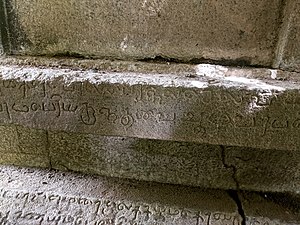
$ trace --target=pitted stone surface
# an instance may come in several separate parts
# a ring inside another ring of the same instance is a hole
[[[245,224],[257,225],[274,224],[278,225],[293,224],[299,224],[300,215],[300,211],[299,207],[300,203],[299,195],[295,194],[287,193],[261,193],[241,192],[240,197],[244,212],[247,216],[247,223]],[[284,218],[289,215],[293,215],[296,217],[291,218],[286,221],[279,218]],[[277,218],[271,221],[267,218]]]
[[[20,126],[0,126],[1,135],[0,164],[54,168],[65,171],[69,170],[92,174],[103,175],[107,176],[165,183],[178,184],[210,188],[278,192],[298,192],[300,188],[299,159],[300,151],[290,151],[246,148],[240,147],[231,147],[182,142],[140,139],[136,138],[110,137],[88,134],[58,132],[30,129]]]
[[[49,135],[51,163],[51,167],[61,170],[70,170],[93,174],[158,182],[206,187],[207,188],[236,189],[236,184],[232,176],[232,171],[225,168],[222,161],[221,148],[217,146],[182,142],[178,142],[151,140],[132,138],[112,137],[103,137],[95,135],[74,134],[61,132],[50,132]]]
[[[282,40],[280,44],[282,45],[281,56],[282,60],[280,63],[281,68],[290,70],[299,71],[300,71],[300,15],[300,3],[297,1],[288,0],[290,1],[287,1],[287,7],[285,17],[284,25],[283,29],[285,29],[283,32],[282,37],[283,35]]]
[[[238,225],[242,224],[251,225],[257,224],[262,225],[266,224],[273,225],[294,225],[299,224],[299,207],[290,207],[270,194],[242,193],[241,200],[244,206],[245,218],[245,223],[243,223],[235,203],[225,191],[199,189],[181,186],[175,186],[150,183],[135,182],[127,180],[86,176],[77,174],[48,171],[0,166],[0,220],[2,225],[14,224],[18,225],[37,224],[73,224],[108,224],[130,224],[145,225],[150,224],[171,225],[220,225],[229,224]],[[292,200],[296,205],[299,199],[295,196]]]
[[[16,124],[39,129],[107,135],[192,142],[271,149],[283,149],[298,150],[300,139],[298,130],[300,126],[299,107],[299,83],[276,80],[277,70],[261,69],[254,69],[255,73],[269,74],[270,79],[261,79],[247,78],[248,74],[252,75],[252,70],[204,64],[194,66],[194,74],[190,77],[186,77],[184,72],[175,74],[153,73],[116,72],[49,68],[29,67],[6,65],[0,66],[1,107],[0,118],[1,124]]]
[[[180,65],[133,63],[70,59],[59,59],[51,60],[43,58],[33,59],[7,58],[0,62],[0,86],[1,154],[0,163],[27,166],[50,167],[60,169],[67,169],[89,173],[153,181],[215,188],[244,189],[260,191],[299,191],[299,132],[299,81],[293,73],[267,69],[243,69],[204,64],[196,65]],[[240,147],[222,147],[227,145]],[[107,137],[111,135],[124,137]]]
[[[230,189],[238,189],[258,191],[283,192],[297,192],[300,187],[299,159],[300,155],[300,151],[290,151],[243,148],[244,147],[222,147],[213,145],[209,145],[181,142],[147,140],[131,138],[111,137],[100,137],[96,135],[72,134],[61,132],[50,132],[49,135],[52,166],[57,169],[63,170],[67,169],[87,173],[118,177],[122,177],[150,181],[197,186],[209,188]]]
[[[9,1],[11,5],[10,12],[12,42],[16,42],[13,53],[22,54],[49,54],[76,55],[80,54],[85,56],[139,59],[151,58],[156,56],[186,61],[208,59],[221,61],[225,63],[231,61],[236,64],[250,65],[260,65],[271,66],[278,34],[282,4],[281,0],[241,1],[226,0],[221,2],[214,1],[146,0],[142,1],[136,0],[132,1],[104,0],[99,1],[93,0],[78,1],[64,0],[46,0],[33,2],[26,0]],[[13,32],[18,32],[17,36]]]
[[[175,186],[133,182],[126,180],[111,179],[99,177],[92,177],[68,173],[61,173],[53,171],[45,171],[29,169],[21,169],[9,167],[0,167],[0,220],[2,225],[14,224],[18,225],[37,224],[45,225],[54,224],[84,224],[88,225],[113,224],[129,224],[146,225],[150,224],[171,225],[177,224],[198,225],[204,224],[221,225],[227,222],[238,225],[241,220],[234,202],[224,191],[217,191],[201,190],[193,188]]]
[[[255,149],[231,147],[224,147],[225,150],[224,155],[224,161],[226,165],[230,165],[236,169],[234,176],[238,183],[240,189],[247,190],[278,192],[295,192],[299,193],[300,187],[300,171],[299,169],[300,165],[299,161],[300,153],[297,151],[288,151],[290,150],[283,151],[275,150]]]
[[[47,149],[47,140],[46,131],[31,129],[25,127],[12,125],[6,126],[0,126],[0,153],[1,155],[0,160],[0,164],[4,164],[6,163],[20,165],[28,166],[49,167],[50,165],[49,153],[49,149]]]

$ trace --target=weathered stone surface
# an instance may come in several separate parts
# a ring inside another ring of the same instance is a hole
[[[239,189],[248,190],[279,192],[298,192],[300,189],[300,173],[299,168],[300,164],[299,161],[300,153],[297,151],[288,151],[290,150],[282,151],[278,150],[254,149],[231,147],[223,147],[223,161],[227,168],[231,168],[233,172],[233,176],[237,183]]]
[[[286,17],[282,28],[283,29],[282,34],[281,41],[278,43],[281,45],[279,51],[279,60],[280,58],[279,66],[284,69],[292,70],[296,71],[300,71],[300,14],[300,5],[299,1],[287,0],[287,6],[285,16]]]
[[[232,189],[279,192],[296,192],[300,189],[299,158],[300,151],[290,151],[243,148],[244,147],[230,147],[182,142],[165,141],[118,137],[104,137],[99,135],[58,132],[48,132],[17,126],[0,126],[1,133],[0,164],[10,164],[22,166],[47,167],[62,170],[71,170],[85,173],[140,180],[175,184],[179,184],[209,188]]]
[[[261,224],[275,225],[280,224],[299,224],[299,206],[292,209],[288,206],[279,202],[272,198],[265,199],[254,193],[242,193],[241,197],[242,208],[238,209],[237,205],[227,192],[215,190],[204,190],[188,187],[136,182],[126,180],[98,177],[92,177],[69,173],[62,173],[54,171],[47,171],[28,169],[22,169],[1,166],[0,171],[0,221],[4,224],[16,224],[20,225],[27,224],[77,224],[133,224],[144,225],[151,224],[202,225],[206,224],[215,225],[231,224],[235,225],[244,224],[248,225]],[[237,211],[245,213],[245,224]],[[292,199],[296,204],[300,199],[296,197]]]
[[[3,9],[4,11],[4,6],[2,0],[0,3],[0,54],[1,56],[4,52],[3,43],[2,39],[3,41],[3,30],[6,26],[5,25],[5,17],[4,17],[5,15]]]
[[[293,74],[275,70],[261,69],[242,69],[208,65],[164,65],[120,62],[67,60],[63,59],[52,60],[40,58],[34,61],[30,59],[21,60],[9,58],[0,62],[1,73],[0,90],[1,106],[0,110],[1,128],[1,163],[28,166],[44,166],[62,169],[69,169],[83,172],[153,181],[217,188],[244,189],[263,191],[299,191],[299,133],[299,82]],[[125,137],[102,137],[98,135],[120,135]],[[221,147],[225,145],[241,146],[241,148]],[[159,140],[143,140],[138,138],[161,139]],[[76,69],[68,69],[73,62]],[[287,79],[280,82],[276,79]]]
[[[91,177],[67,173],[61,173],[53,171],[46,171],[27,169],[23,169],[0,167],[0,218],[1,224],[16,224],[20,225],[25,224],[94,224],[98,225],[103,224],[130,224],[147,225],[158,224],[162,225],[167,224],[194,225],[207,224],[222,225],[226,220],[237,225],[241,220],[234,202],[224,191],[204,191],[193,188],[163,185],[147,183],[140,183],[124,180],[110,179],[98,177]]]
[[[300,189],[299,159],[300,155],[299,151],[291,151],[256,149],[198,144],[183,142],[159,141],[150,140],[103,137],[92,135],[57,133],[50,132],[49,136],[52,166],[57,169],[66,170],[66,169],[88,173],[110,176],[130,178],[141,180],[197,186],[209,188],[232,189],[238,189],[259,191],[282,192],[290,191],[295,192]]]
[[[165,74],[174,75],[182,77],[193,78],[197,77],[197,73],[198,69],[196,64],[173,63],[167,62],[161,62],[157,63],[153,62],[133,61],[113,60],[91,59],[85,59],[73,57],[43,57],[21,56],[7,56],[0,58],[0,65],[7,66],[13,66],[18,65],[22,67],[36,67],[43,68],[47,67],[54,68],[80,70],[85,70],[105,72],[133,73],[154,75],[161,74]],[[230,74],[234,74],[235,76],[261,80],[267,80],[274,79],[279,81],[300,82],[299,73],[290,71],[264,69],[252,67],[243,67],[242,73],[239,68],[230,67]]]
[[[16,124],[45,130],[91,133],[112,136],[123,136],[165,140],[186,141],[223,145],[251,147],[267,149],[284,149],[297,150],[300,143],[299,130],[300,125],[299,108],[299,87],[298,83],[268,79],[264,80],[251,78],[252,70],[201,64],[194,67],[194,73],[186,77],[186,73],[169,74],[151,73],[112,72],[106,71],[77,70],[50,68],[27,67],[4,65],[0,67],[1,79],[1,108],[0,119],[2,124]],[[276,78],[277,70],[261,69],[255,69],[253,73],[267,74],[271,77]]]
[[[52,167],[57,169],[78,171],[86,173],[117,177],[159,182],[225,189],[236,189],[236,184],[233,178],[232,170],[224,167],[222,160],[222,154],[220,146],[205,145],[190,143],[139,139],[133,138],[111,137],[102,137],[95,135],[91,135],[60,133],[49,132],[51,163]],[[256,184],[248,186],[253,187]],[[264,187],[263,190],[269,187]]]
[[[4,53],[4,51],[1,38],[1,30],[0,33],[0,55],[3,55]]]
[[[274,224],[278,225],[293,224],[299,224],[300,214],[300,210],[299,206],[300,204],[300,200],[299,195],[286,193],[258,193],[244,192],[240,194],[241,202],[245,215],[248,215],[246,224],[257,225]],[[270,221],[269,218],[275,218]],[[290,215],[296,215],[294,217]],[[285,217],[287,219],[281,219]]]
[[[97,1],[93,0],[77,1],[46,0],[33,2],[26,0],[10,0],[10,16],[13,41],[18,45],[12,53],[41,54],[77,54],[99,57],[125,58],[144,59],[158,56],[180,60],[209,59],[226,62],[232,61],[238,64],[256,64],[268,66],[272,64],[274,48],[276,44],[282,4],[281,0],[241,1],[196,1],[162,0],[127,1],[107,0]],[[14,41],[21,35],[21,41]],[[14,32],[20,32],[16,36]]]
[[[11,164],[29,166],[46,167],[50,166],[49,154],[49,150],[47,148],[47,139],[45,131],[30,129],[20,126],[11,125],[5,126],[0,126],[0,153],[1,155],[0,160],[0,164]]]

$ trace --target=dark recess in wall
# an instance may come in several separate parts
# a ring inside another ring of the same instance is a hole
[[[13,54],[17,52],[22,52],[22,48],[30,45],[30,41],[28,39],[19,22],[18,17],[16,14],[14,9],[11,3],[11,0],[0,0],[0,22],[1,38],[4,51],[7,54]]]
[[[0,37],[3,49],[5,53],[10,52],[9,35],[8,29],[7,18],[6,7],[5,0],[0,0]]]

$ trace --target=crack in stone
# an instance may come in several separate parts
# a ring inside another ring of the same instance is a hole
[[[226,149],[225,147],[221,145],[220,147],[221,149],[221,157],[223,165],[226,169],[231,169],[232,171],[232,177],[236,185],[236,190],[228,190],[227,192],[232,199],[233,199],[237,206],[239,215],[242,217],[241,225],[246,225],[246,216],[243,207],[242,203],[239,196],[240,192],[239,181],[238,183],[237,174],[237,169],[234,165],[226,163]]]

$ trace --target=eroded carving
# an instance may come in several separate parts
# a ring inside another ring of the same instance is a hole
[[[245,141],[242,136],[232,140],[231,133],[252,132],[253,141],[246,143],[253,143],[253,147],[263,147],[263,137],[273,138],[277,135],[286,135],[284,143],[290,148],[296,145],[294,141],[289,143],[289,134],[294,133],[297,137],[300,124],[299,92],[293,91],[283,95],[275,91],[266,91],[230,89],[225,89],[221,87],[197,88],[183,87],[166,87],[143,84],[111,84],[107,82],[92,83],[87,81],[66,83],[60,78],[41,82],[33,81],[3,80],[0,84],[0,123],[14,123],[34,128],[76,132],[93,133],[104,135],[112,135],[136,137],[141,137],[155,139],[172,139],[180,141],[196,141],[210,143],[224,143],[234,145],[243,145]],[[276,110],[281,110],[286,117],[280,117]]]
[[[0,206],[0,221],[7,221],[0,224],[6,224],[19,222],[31,224],[70,224],[74,225],[85,224],[99,225],[118,224],[123,225],[134,224],[138,225],[157,224],[182,224],[180,223],[195,225],[209,224],[212,225],[220,221],[222,224],[227,223],[239,225],[239,218],[237,214],[230,214],[218,212],[203,212],[195,209],[177,208],[155,204],[137,203],[123,200],[121,201],[115,201],[107,199],[96,199],[74,196],[66,196],[44,192],[36,193],[12,190],[0,189],[0,201],[8,201],[19,207],[6,208]]]

